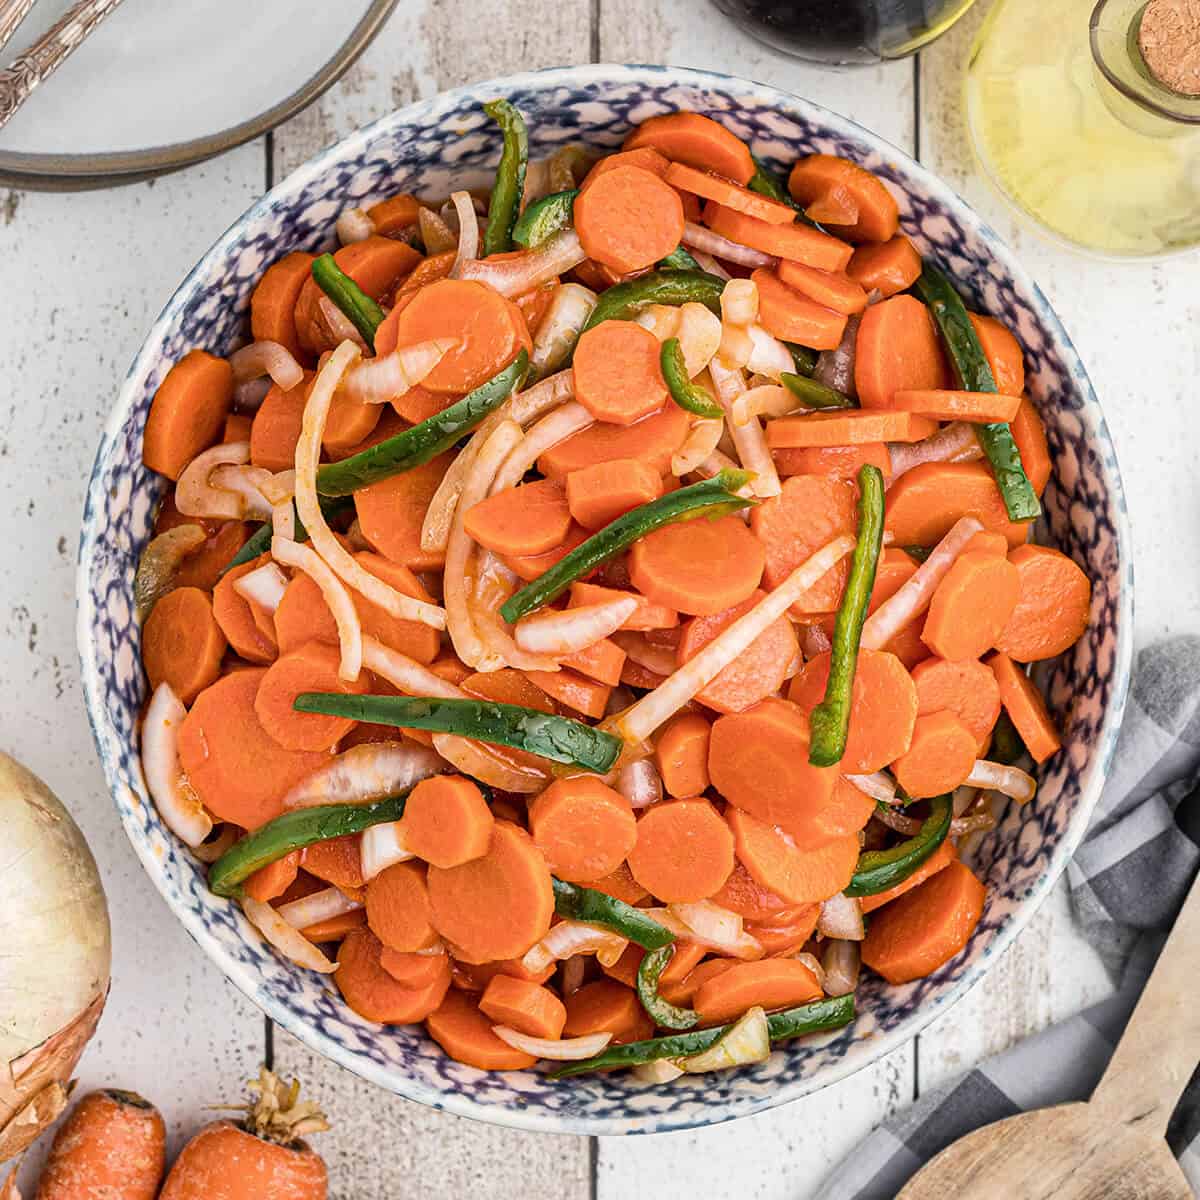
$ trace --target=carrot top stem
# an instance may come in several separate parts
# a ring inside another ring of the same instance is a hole
[[[289,1086],[264,1066],[260,1070],[258,1079],[250,1081],[249,1086],[258,1097],[245,1108],[244,1124],[247,1131],[262,1139],[285,1147],[295,1145],[311,1134],[330,1130],[330,1124],[317,1102],[310,1100],[300,1101],[300,1083],[294,1079]]]
[[[487,226],[483,241],[484,256],[511,250],[513,243],[513,233],[524,189],[528,155],[528,137],[525,123],[519,110],[506,99],[497,99],[484,105],[484,111],[499,124],[503,137],[503,149],[498,166],[489,204]]]
[[[933,798],[930,802],[929,814],[918,831],[912,838],[884,850],[868,851],[860,855],[856,869],[850,883],[844,890],[844,894],[850,897],[868,896],[887,891],[901,884],[932,856],[947,837],[953,816],[952,800],[949,794]]]
[[[648,950],[657,950],[672,945],[675,934],[636,908],[601,891],[553,878],[552,883],[554,892],[556,913],[561,917],[607,928]]]
[[[313,261],[311,269],[313,279],[321,289],[355,326],[369,347],[373,345],[375,333],[384,318],[384,311],[377,302],[363,292],[351,277],[341,270],[331,253],[326,253]]]
[[[640,1002],[657,1027],[676,1030],[692,1029],[699,1022],[699,1015],[693,1010],[679,1007],[668,1002],[659,994],[659,982],[661,975],[674,956],[675,948],[674,944],[646,952],[637,971],[636,988]]]
[[[660,354],[660,368],[672,399],[680,408],[707,419],[715,419],[724,417],[724,410],[703,387],[692,382],[688,375],[678,337],[670,337],[663,342]]]
[[[884,488],[882,472],[874,465],[864,464],[858,472],[859,489],[857,541],[850,570],[836,618],[829,672],[824,699],[812,711],[809,762],[815,766],[832,766],[841,760],[846,748],[854,681],[863,626],[866,619],[883,540],[884,512]]]

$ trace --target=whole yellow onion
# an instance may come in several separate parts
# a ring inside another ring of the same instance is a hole
[[[110,979],[111,943],[107,906],[97,867],[82,834],[63,805],[39,779],[7,755],[0,753],[0,956],[0,1163],[20,1153],[61,1113],[67,1102],[70,1076],[101,1015]]]

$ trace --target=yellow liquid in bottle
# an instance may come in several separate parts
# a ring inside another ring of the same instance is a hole
[[[1098,71],[1089,45],[1088,22],[1095,0],[999,0],[980,33],[966,76],[967,116],[975,148],[989,176],[1012,201],[1055,234],[1074,245],[1108,256],[1155,256],[1200,245],[1200,129],[1147,114],[1122,97]]]

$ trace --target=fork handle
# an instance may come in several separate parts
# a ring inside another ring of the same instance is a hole
[[[120,4],[122,0],[79,0],[46,34],[15,59],[9,67],[0,73],[0,128],[4,127],[37,86],[50,76],[89,35],[98,23]]]

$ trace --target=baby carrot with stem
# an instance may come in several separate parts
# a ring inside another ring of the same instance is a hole
[[[884,488],[882,472],[867,463],[858,472],[859,489],[857,541],[848,578],[836,618],[829,673],[824,698],[812,711],[809,762],[816,766],[831,766],[839,762],[845,751],[862,628],[866,618],[883,539],[884,511]]]

